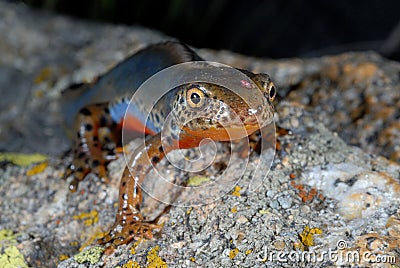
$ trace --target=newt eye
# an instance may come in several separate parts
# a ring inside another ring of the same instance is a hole
[[[276,89],[273,83],[271,82],[267,85],[267,89],[265,93],[264,91],[264,96],[269,99],[270,102],[273,102],[276,96]],[[265,89],[265,86],[264,87]]]
[[[186,95],[187,102],[191,108],[197,108],[201,107],[204,103],[204,93],[200,89],[196,87],[191,87],[193,88],[188,89]]]
[[[269,87],[269,97],[272,102],[275,98],[276,96],[276,89],[273,83],[271,83]]]

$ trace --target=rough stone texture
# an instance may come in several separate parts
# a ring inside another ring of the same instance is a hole
[[[106,185],[93,176],[83,182],[77,194],[68,193],[67,182],[61,179],[66,166],[64,158],[57,157],[50,159],[47,169],[35,175],[26,175],[31,167],[26,168],[5,164],[0,167],[0,229],[12,229],[16,234],[16,244],[28,265],[39,267],[107,267],[160,264],[164,261],[171,267],[326,267],[353,264],[339,260],[314,262],[278,261],[269,259],[271,252],[322,252],[329,249],[336,250],[340,239],[348,244],[342,254],[354,251],[387,254],[396,258],[396,266],[400,265],[400,197],[399,134],[399,76],[400,64],[386,60],[373,53],[352,53],[313,59],[266,60],[249,58],[222,51],[198,50],[205,58],[256,71],[269,72],[278,85],[282,99],[277,106],[278,147],[274,162],[265,182],[254,194],[246,190],[250,174],[245,174],[239,184],[240,188],[218,201],[202,207],[188,208],[173,207],[162,219],[166,224],[154,240],[118,248],[112,255],[101,257],[100,262],[83,262],[82,256],[74,257],[80,247],[113,224],[118,185],[124,163],[122,157],[109,165],[110,184]],[[59,130],[58,101],[61,90],[70,83],[89,80],[146,44],[164,40],[164,36],[141,28],[94,24],[31,11],[24,7],[0,2],[0,52],[0,89],[2,93],[0,123],[1,150],[21,150],[59,154],[69,146]],[[184,180],[188,175],[178,171],[163,161],[160,165],[167,171]],[[390,264],[370,264],[361,262],[359,266],[390,267]],[[253,167],[258,161],[258,155],[251,155],[249,166]],[[323,232],[314,236],[305,234],[307,225],[314,232]],[[313,246],[306,238],[314,237]],[[0,246],[0,258],[5,251]]]

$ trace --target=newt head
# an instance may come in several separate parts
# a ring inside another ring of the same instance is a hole
[[[177,87],[175,96],[172,102],[172,113],[177,126],[172,126],[172,130],[181,130],[180,135],[180,140],[185,137],[209,138],[216,141],[227,141],[242,138],[249,135],[272,122],[273,118],[273,104],[276,94],[276,89],[268,74],[254,74],[246,72],[246,74],[254,83],[244,85],[245,91],[250,97],[245,100],[243,97],[229,89],[219,85],[205,82],[194,82]]]

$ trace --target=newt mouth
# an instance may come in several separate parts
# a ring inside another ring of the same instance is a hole
[[[206,129],[202,129],[194,130],[187,127],[182,128],[183,132],[191,136],[202,138],[209,138],[215,141],[227,141],[240,139],[245,137],[251,134],[260,129],[260,124],[248,124],[240,126],[235,125],[227,127],[219,127],[221,128],[211,127]]]

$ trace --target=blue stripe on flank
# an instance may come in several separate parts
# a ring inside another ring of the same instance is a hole
[[[136,105],[129,105],[129,102],[122,101],[115,104],[110,105],[110,115],[115,122],[121,122],[125,116],[125,113],[129,114],[134,117],[137,118],[144,126],[146,118],[141,111],[140,111]],[[159,131],[158,130],[150,120],[147,120],[147,124],[146,127],[150,130],[157,133]]]

